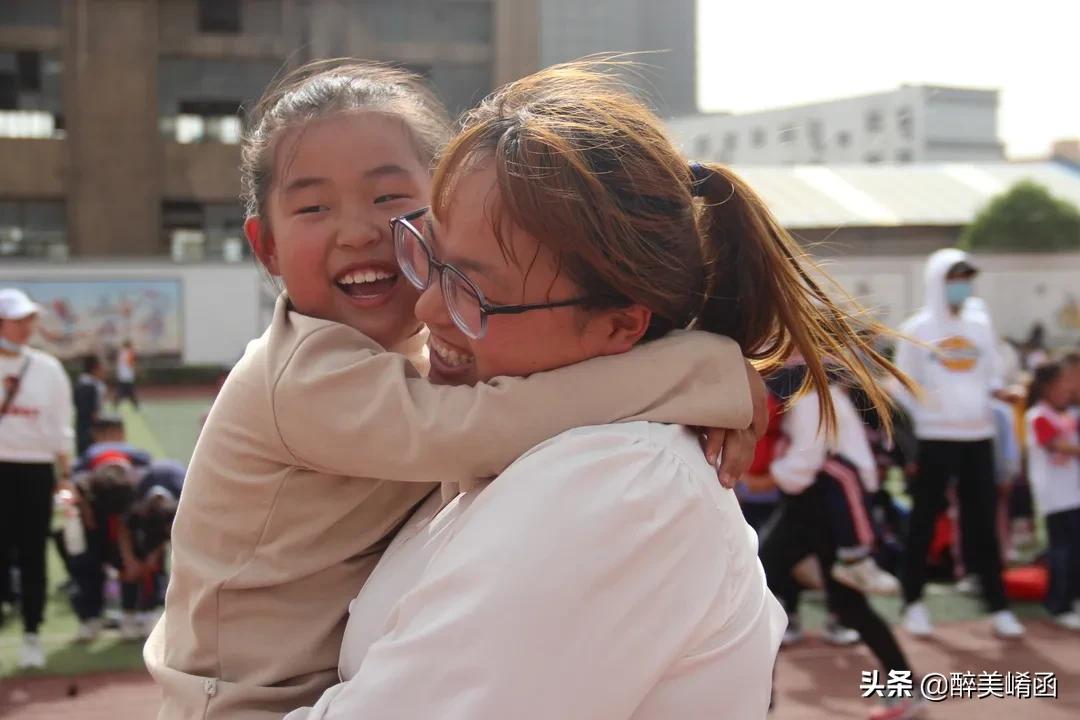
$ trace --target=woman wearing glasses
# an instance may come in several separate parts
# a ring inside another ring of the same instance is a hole
[[[764,718],[769,704],[772,666],[785,621],[780,606],[766,588],[753,531],[745,524],[734,495],[719,488],[691,433],[679,427],[644,422],[574,429],[534,447],[485,488],[463,493],[446,505],[432,498],[404,525],[352,606],[339,664],[343,682],[289,718],[581,719]],[[526,375],[620,352],[687,326],[730,335],[756,356],[775,362],[797,349],[807,360],[811,386],[826,387],[822,358],[827,354],[865,382],[867,373],[846,348],[860,348],[876,364],[891,369],[852,329],[848,316],[823,293],[796,258],[798,251],[748,187],[722,167],[687,166],[662,132],[659,120],[608,76],[585,65],[548,69],[499,90],[471,114],[437,166],[432,207],[393,220],[398,266],[422,292],[416,314],[429,327],[433,371],[458,382]],[[833,418],[829,394],[820,393],[825,417]]]
[[[388,220],[429,202],[431,158],[444,141],[444,113],[419,79],[395,68],[349,61],[303,67],[273,87],[253,111],[242,149],[248,238],[263,267],[284,286],[268,328],[229,374],[206,421],[191,463],[173,529],[171,574],[165,613],[145,647],[145,659],[164,696],[159,718],[267,720],[314,701],[339,678],[337,668],[348,607],[387,545],[415,508],[439,486],[498,473],[529,448],[567,428],[632,416],[705,425],[746,427],[752,411],[744,360],[735,342],[702,332],[651,344],[625,356],[604,358],[524,379],[506,379],[473,387],[438,387],[422,379],[424,334],[414,311],[419,292],[399,271]],[[641,369],[656,366],[665,371],[641,376]]]

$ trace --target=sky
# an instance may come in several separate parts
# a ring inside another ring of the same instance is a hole
[[[998,129],[1010,158],[1044,156],[1055,139],[1080,138],[1080,0],[982,0],[861,0],[698,0],[698,102],[703,111],[745,112],[893,89],[902,84],[954,85],[1000,89]]]

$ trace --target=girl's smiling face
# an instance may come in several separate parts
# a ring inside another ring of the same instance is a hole
[[[389,349],[416,333],[420,327],[414,311],[418,293],[398,271],[388,220],[427,204],[430,193],[430,175],[402,121],[378,112],[358,111],[326,117],[282,133],[275,148],[273,178],[266,217],[249,217],[244,230],[257,256],[272,275],[281,277],[293,307],[301,313],[351,326]]]

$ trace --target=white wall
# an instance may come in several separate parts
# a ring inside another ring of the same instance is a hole
[[[169,262],[107,261],[70,261],[66,264],[6,261],[0,268],[0,288],[7,281],[42,281],[132,279],[177,279],[181,284],[182,363],[191,364],[215,364],[230,365],[240,357],[248,341],[260,334],[268,322],[272,299],[261,276],[253,264],[225,265],[210,264],[180,265]]]
[[[976,264],[983,271],[975,280],[975,291],[989,306],[998,334],[1018,340],[1026,338],[1033,324],[1038,321],[1044,325],[1048,341],[1056,346],[1074,345],[1080,342],[1080,254],[1011,254],[976,256]],[[913,257],[851,257],[831,259],[825,269],[866,306],[876,309],[885,324],[895,327],[922,304],[924,294],[923,271],[925,256]]]
[[[161,278],[178,278],[182,285],[183,362],[191,364],[216,363],[231,365],[242,353],[247,342],[259,335],[268,323],[274,297],[254,265],[180,265],[164,262],[84,262],[65,265],[9,262],[0,268],[0,287],[5,281]],[[1080,343],[1080,254],[1011,254],[980,257],[976,261],[983,271],[976,281],[976,293],[988,303],[1000,334],[1017,339],[1025,338],[1034,322],[1043,322],[1049,341],[1060,345]],[[895,327],[922,304],[924,257],[858,257],[830,258],[824,268],[863,304],[876,310],[886,324]]]

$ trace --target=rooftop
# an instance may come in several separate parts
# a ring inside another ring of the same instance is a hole
[[[937,163],[890,165],[835,165],[737,166],[733,169],[759,192],[784,227],[800,229],[852,226],[958,226],[968,224],[991,199],[1021,180],[1030,180],[1045,186],[1051,194],[1080,207],[1080,168],[1061,162],[1001,162],[983,163]]]

